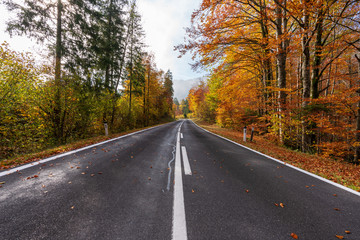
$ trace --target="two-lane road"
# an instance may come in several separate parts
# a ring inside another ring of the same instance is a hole
[[[177,121],[124,137],[39,164],[29,167],[24,167],[13,173],[0,172],[0,182],[5,182],[0,189],[0,239],[187,239],[292,239],[291,233],[297,234],[300,239],[337,239],[335,235],[343,235],[347,239],[360,239],[360,196],[330,184],[241,147],[204,131],[190,121]],[[346,235],[345,230],[352,232]]]

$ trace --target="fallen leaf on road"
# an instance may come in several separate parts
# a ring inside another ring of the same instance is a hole
[[[249,190],[245,190],[246,193],[249,193]]]
[[[333,196],[337,197],[337,194],[333,194]]]
[[[74,209],[76,207],[72,206],[71,209]]]
[[[77,168],[76,166],[76,169],[80,169],[79,165]]]
[[[98,172],[98,174],[102,174],[102,172]]]
[[[334,210],[339,211],[341,210],[338,208],[334,208]]]
[[[69,180],[68,184],[72,184],[71,180],[70,182]]]
[[[148,180],[151,180],[151,177],[148,177]]]
[[[0,184],[5,184],[5,182],[0,182]]]
[[[291,233],[291,237],[295,239],[298,239],[298,235],[294,234],[296,233]]]
[[[280,205],[280,207],[284,208],[285,207],[283,203],[278,204]]]
[[[351,232],[347,230],[345,230],[346,235],[347,234],[351,234]]]
[[[87,173],[83,172],[80,174],[84,175]]]
[[[40,177],[37,175],[32,176],[35,178],[36,178]]]
[[[42,188],[45,188],[45,185],[42,185]]]
[[[195,192],[193,188],[192,191],[193,194]]]
[[[224,180],[221,180],[221,183],[224,183]]]
[[[306,188],[309,188],[309,186],[306,186]]]
[[[152,166],[149,167],[152,168]]]
[[[94,174],[89,175],[92,177],[96,175]]]
[[[338,235],[335,236],[339,239],[344,239],[344,236]]]

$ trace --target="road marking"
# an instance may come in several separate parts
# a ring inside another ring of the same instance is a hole
[[[184,171],[185,175],[192,175],[192,173],[189,162],[187,152],[185,146],[182,146],[182,154],[184,167]]]
[[[124,138],[130,136],[146,131],[163,126],[168,124],[161,124],[163,125],[156,126],[142,130],[132,133],[115,138],[98,143],[91,145],[78,149],[61,154],[57,155],[38,161],[34,162],[24,165],[8,170],[2,171],[0,173],[0,177],[7,175],[9,175],[15,172],[23,170],[41,164],[61,158],[75,153],[101,145]],[[170,124],[172,123],[167,123]]]
[[[181,158],[180,147],[180,133],[181,125],[177,134],[176,151],[174,175],[174,196],[173,215],[173,219],[172,240],[187,240],[187,236],[186,219],[184,201],[183,185],[182,176]]]
[[[225,140],[239,146],[249,150],[263,156],[286,166],[294,169],[308,175],[318,179],[322,181],[349,192],[354,194],[358,196],[360,196],[360,192],[354,191],[356,190],[351,189],[339,184],[332,181],[319,176],[315,174],[311,173],[299,168],[267,155],[257,151],[245,146],[233,141],[221,136],[211,132],[197,125],[196,123],[192,122],[194,124],[201,129],[209,133]]]
[[[181,133],[181,139],[183,139],[183,133]]]

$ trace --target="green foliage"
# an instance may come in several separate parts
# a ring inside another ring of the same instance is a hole
[[[102,134],[104,134],[104,121],[108,121],[110,134],[161,122],[173,116],[172,103],[172,75],[169,70],[166,74],[161,70],[157,70],[152,56],[143,51],[143,33],[140,16],[136,11],[135,1],[128,6],[128,12],[124,11],[125,1],[121,0],[100,1],[84,0],[60,1],[62,14],[61,29],[61,41],[56,45],[61,47],[61,54],[56,54],[57,64],[53,66],[37,66],[30,55],[11,51],[6,43],[0,47],[0,159],[7,158],[15,154],[28,153],[52,146]],[[16,34],[24,34],[40,41],[59,39],[54,26],[47,20],[56,18],[59,4],[51,4],[45,1],[25,1],[23,6],[8,0],[7,4],[10,9],[19,12],[18,18],[8,24],[8,30]],[[65,67],[59,73],[59,64]],[[47,21],[42,27],[40,21]],[[44,9],[50,9],[47,13]]]
[[[35,67],[34,63],[29,54],[20,54],[13,51],[9,50],[8,45],[5,43],[0,46],[0,158],[9,156],[12,154],[24,152],[28,149],[36,149],[41,148],[44,144],[44,139],[49,133],[45,127],[44,122],[39,116],[40,109],[37,104],[39,88],[41,83],[40,78],[41,70]]]

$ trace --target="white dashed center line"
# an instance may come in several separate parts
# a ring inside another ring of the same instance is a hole
[[[186,220],[184,200],[183,186],[182,175],[181,156],[180,147],[180,133],[181,125],[177,134],[176,151],[175,159],[174,182],[175,180],[174,187],[174,196],[173,215],[173,219],[172,240],[187,240],[187,235]]]
[[[183,159],[184,171],[185,175],[192,175],[192,174],[188,158],[187,152],[185,146],[182,146],[182,155]]]

